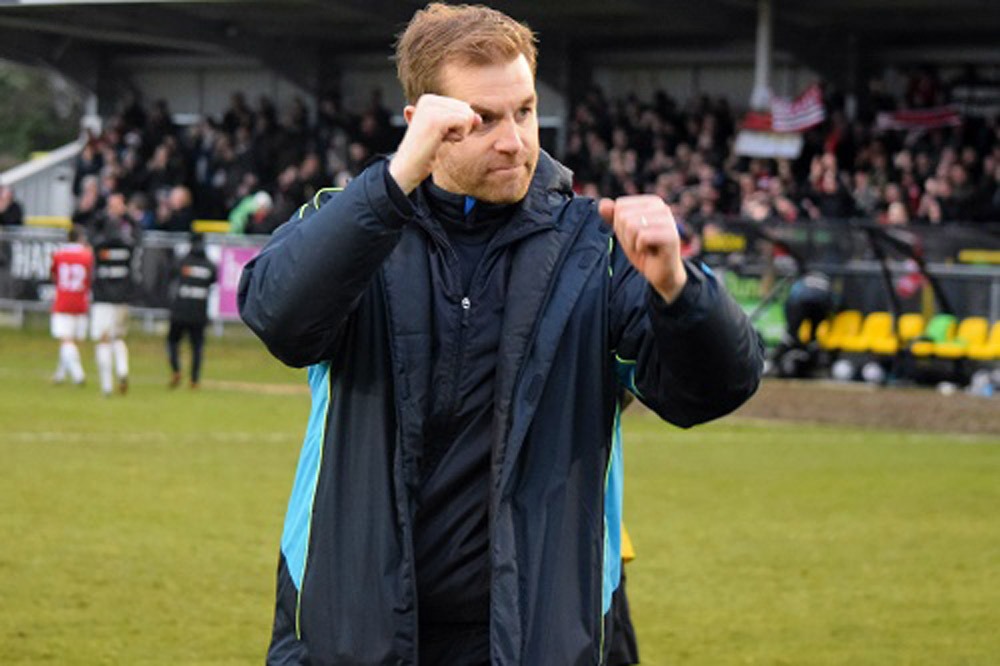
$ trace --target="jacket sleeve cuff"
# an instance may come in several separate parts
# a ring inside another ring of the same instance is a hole
[[[668,304],[652,286],[648,287],[647,294],[647,303],[652,315],[660,319],[677,321],[685,319],[691,314],[699,311],[698,304],[705,286],[704,284],[707,278],[704,273],[686,260],[684,264],[688,279],[682,291],[674,301]]]

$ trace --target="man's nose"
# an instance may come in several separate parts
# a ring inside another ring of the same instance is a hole
[[[515,153],[521,150],[524,144],[520,134],[518,125],[511,118],[507,118],[502,122],[498,128],[498,135],[494,144],[494,148],[499,152],[504,153]]]

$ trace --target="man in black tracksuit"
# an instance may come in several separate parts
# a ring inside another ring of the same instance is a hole
[[[177,265],[171,290],[170,323],[167,338],[168,357],[172,372],[169,386],[175,389],[181,382],[181,370],[179,352],[180,342],[186,334],[191,346],[190,388],[195,388],[199,386],[204,340],[204,331],[208,321],[208,300],[211,286],[217,279],[216,265],[207,257],[203,235],[193,232],[189,251]]]
[[[106,397],[111,395],[115,378],[120,394],[126,394],[128,389],[129,357],[126,341],[129,319],[129,304],[135,289],[134,268],[139,247],[133,224],[123,213],[123,199],[119,193],[109,196],[109,214],[112,207],[119,213],[103,216],[97,221],[90,240],[95,258],[90,319],[91,338],[95,343],[95,355],[102,394]]]
[[[676,225],[662,199],[644,196],[596,202],[572,196],[570,172],[538,149],[533,36],[524,26],[489,8],[432,5],[416,14],[397,45],[397,64],[410,104],[403,112],[409,127],[394,157],[371,165],[341,192],[324,192],[299,210],[243,272],[239,292],[241,316],[280,360],[308,369],[313,404],[281,539],[275,619],[268,659],[270,664],[559,666],[604,664],[608,652],[611,600],[620,579],[622,468],[619,398],[623,387],[664,418],[684,428],[726,414],[744,402],[757,388],[762,364],[761,339],[709,270],[682,261]]]

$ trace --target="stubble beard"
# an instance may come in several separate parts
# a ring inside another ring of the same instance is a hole
[[[466,195],[487,203],[504,205],[518,203],[526,196],[536,169],[538,160],[538,152],[519,163],[520,172],[516,177],[491,173],[488,169],[476,168],[470,170],[467,165],[447,164],[447,177],[450,182],[446,186],[435,180],[436,184],[453,193]]]

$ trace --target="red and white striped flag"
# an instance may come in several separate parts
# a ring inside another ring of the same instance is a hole
[[[772,98],[771,108],[773,129],[778,132],[796,132],[805,130],[822,122],[826,119],[826,114],[822,96],[822,92],[818,84],[813,84],[794,100],[790,100],[779,98]]]
[[[945,106],[933,108],[881,112],[877,114],[876,125],[879,130],[925,130],[946,127],[955,127],[961,125],[961,116],[955,107]]]

